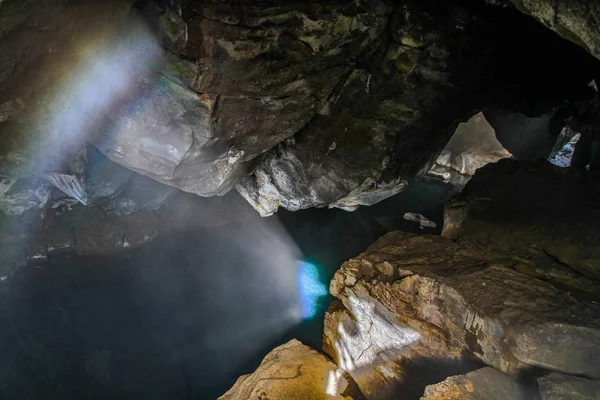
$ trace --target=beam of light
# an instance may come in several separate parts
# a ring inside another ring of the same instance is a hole
[[[61,173],[69,155],[109,129],[116,111],[130,103],[140,101],[139,96],[148,94],[140,90],[140,86],[147,85],[151,74],[159,72],[163,64],[164,52],[155,38],[143,21],[133,16],[125,21],[125,28],[117,26],[105,26],[104,33],[93,36],[94,30],[83,32],[78,40],[56,55],[57,62],[64,70],[63,76],[40,84],[38,88],[43,94],[37,98],[32,112],[29,138],[26,146],[28,158],[35,161],[29,174],[46,178],[48,182],[78,200],[82,200],[86,196],[78,196],[59,180],[53,178],[50,173]],[[50,73],[56,67],[41,65],[42,70],[47,67]]]
[[[394,374],[390,370],[389,365],[394,363],[394,359],[400,355],[405,348],[417,342],[422,338],[419,332],[409,327],[398,324],[395,315],[367,299],[363,299],[350,292],[348,299],[349,313],[344,315],[343,319],[339,321],[337,328],[338,339],[334,342],[334,347],[337,354],[339,368],[334,374],[330,374],[325,385],[326,393],[332,397],[336,395],[345,371],[356,380],[360,380],[361,371],[370,370],[376,370],[381,374],[390,378],[394,378]]]
[[[303,319],[309,319],[315,316],[318,308],[318,303],[320,298],[328,293],[326,286],[320,281],[319,270],[315,265],[304,261],[298,261],[298,270],[297,274],[298,286],[298,291],[300,302],[301,312]]]

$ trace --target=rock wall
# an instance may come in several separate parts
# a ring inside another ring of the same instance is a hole
[[[600,58],[600,28],[597,22],[600,16],[600,5],[593,1],[579,0],[574,1],[568,0],[561,0],[557,1],[547,0],[511,0],[516,7],[523,12],[533,17],[539,22],[553,30],[564,38],[580,46],[596,58]]]
[[[481,169],[460,194],[446,205],[444,230],[443,235],[473,242],[507,251],[526,253],[529,259],[543,260],[551,257],[558,264],[562,263],[583,276],[597,280],[600,276],[600,244],[598,240],[597,221],[600,221],[600,193],[597,180],[587,171],[581,172],[561,168],[544,161],[532,164],[510,160],[503,160],[495,164],[491,164]],[[567,275],[562,274],[563,278],[567,280]]]
[[[397,393],[405,393],[407,399],[419,393],[426,384],[434,383],[461,370],[472,370],[482,363],[514,375],[535,367],[598,379],[600,375],[595,362],[600,344],[600,325],[597,305],[559,289],[544,281],[518,271],[521,260],[466,244],[458,244],[441,237],[416,235],[394,232],[377,241],[362,255],[345,263],[333,279],[330,290],[340,301],[331,307],[325,322],[324,348],[344,370],[349,372],[368,399],[396,398]]]
[[[12,213],[55,204],[52,186],[84,204],[98,200],[84,173],[93,167],[86,154],[90,142],[113,162],[167,185],[204,196],[222,195],[235,186],[262,215],[274,213],[280,205],[290,210],[327,206],[350,209],[375,203],[398,192],[427,171],[457,125],[481,109],[493,107],[534,117],[550,113],[553,107],[572,97],[592,78],[596,60],[513,9],[473,3],[358,1],[320,1],[312,3],[279,1],[224,2],[146,1],[4,1],[0,7],[0,135],[3,145],[0,151],[1,207]],[[569,62],[556,62],[556,53]],[[112,181],[105,190],[120,187]]]

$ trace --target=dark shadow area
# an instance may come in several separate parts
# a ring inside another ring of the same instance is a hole
[[[441,225],[443,205],[452,191],[449,185],[422,182],[403,193],[377,205],[350,213],[339,210],[314,209],[295,213],[284,212],[256,223],[253,210],[237,210],[241,216],[247,211],[253,215],[213,228],[189,229],[161,237],[150,244],[124,255],[109,257],[90,257],[74,256],[51,259],[48,266],[23,268],[0,287],[0,337],[4,350],[0,363],[0,397],[14,399],[60,398],[113,399],[214,399],[226,391],[240,375],[253,371],[270,349],[294,337],[320,350],[324,316],[330,297],[318,298],[314,318],[302,321],[298,313],[296,259],[309,261],[318,268],[320,280],[326,288],[333,274],[345,260],[360,253],[378,237],[394,229],[425,231],[401,219],[405,212],[419,212]],[[204,217],[211,213],[234,213],[227,208],[239,203],[226,199],[208,202]],[[194,218],[189,212],[177,217]]]
[[[440,382],[451,376],[465,374],[483,367],[485,365],[472,361],[473,362],[453,360],[429,358],[416,360],[402,364],[402,368],[405,373],[402,383],[398,382],[395,393],[401,394],[403,399],[420,399],[424,392],[426,386]]]

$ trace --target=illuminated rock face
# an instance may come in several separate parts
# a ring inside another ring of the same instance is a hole
[[[325,319],[324,348],[342,369],[350,374],[368,399],[391,399],[404,392],[407,398],[419,397],[426,385],[439,382],[448,376],[476,369],[481,363],[511,374],[534,367],[599,379],[600,375],[597,360],[600,355],[600,325],[598,305],[575,296],[529,274],[522,258],[499,251],[490,251],[465,243],[457,243],[442,237],[393,232],[380,239],[361,255],[345,263],[332,279],[330,292],[340,300],[332,305]],[[590,286],[597,294],[600,289],[591,282]]]
[[[90,142],[114,162],[164,184],[203,196],[220,195],[236,187],[263,216],[275,212],[280,206],[291,210],[327,206],[351,210],[361,205],[371,205],[402,190],[427,171],[457,125],[484,107],[501,107],[532,116],[543,115],[588,82],[594,59],[514,9],[486,6],[466,8],[450,3],[366,1],[268,1],[223,2],[143,1],[28,1],[4,0],[0,6],[0,133],[3,145],[0,156],[0,208],[10,213],[54,205],[53,186],[85,204],[94,194],[85,192],[87,184],[73,158]],[[571,62],[556,64],[555,52]],[[513,29],[504,32],[508,20]]]
[[[511,157],[511,153],[498,141],[495,130],[487,121],[483,113],[478,113],[466,122],[459,124],[454,134],[438,157],[433,167],[428,171],[428,175],[452,184],[457,190],[461,190],[478,169],[490,163],[495,163],[501,159]]]
[[[337,366],[321,354],[304,345],[297,340],[293,340],[272,350],[263,360],[260,366],[251,374],[240,377],[233,387],[218,399],[223,400],[289,400],[293,399],[330,400],[360,400],[359,394],[352,392],[352,388],[347,379],[339,373]],[[338,374],[337,379],[330,379]]]

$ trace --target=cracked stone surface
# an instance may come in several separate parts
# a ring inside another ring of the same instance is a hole
[[[510,376],[490,367],[486,367],[466,374],[455,376],[448,378],[442,382],[432,385],[426,387],[424,395],[420,400],[512,400],[525,399],[524,394],[518,383]]]
[[[537,380],[542,400],[596,400],[600,399],[600,381],[596,380],[591,380],[559,373],[552,373],[542,377]]]
[[[329,400],[358,400],[363,399],[359,392],[350,394],[351,388],[347,379],[339,374],[337,366],[321,354],[296,340],[291,341],[272,350],[263,360],[260,366],[251,374],[240,377],[233,387],[218,399],[223,400],[290,400],[294,399]]]
[[[166,185],[204,196],[222,195],[235,186],[263,216],[275,212],[280,206],[291,210],[328,206],[350,210],[377,202],[400,191],[427,171],[457,125],[485,107],[497,107],[534,117],[545,114],[586,85],[597,60],[514,9],[481,5],[465,8],[449,2],[433,6],[423,2],[355,1],[227,1],[194,2],[157,0],[149,2],[65,0],[29,1],[4,0],[0,9],[0,209],[13,215],[71,200],[94,204],[98,199],[82,173],[91,166],[80,154],[91,143],[113,162]],[[123,186],[112,180],[105,193],[110,200]],[[125,200],[113,203],[127,212],[138,207]],[[68,197],[56,200],[56,187]],[[557,53],[570,62],[555,63]],[[512,29],[504,30],[508,20]]]
[[[499,39],[496,34],[516,10],[488,8],[486,12],[476,13],[472,10],[413,2],[407,2],[396,7],[389,20],[387,33],[358,58],[357,65],[340,83],[327,103],[301,131],[266,154],[261,160],[251,176],[241,181],[236,189],[263,215],[270,215],[282,207],[293,211],[310,207],[334,207],[351,210],[361,205],[371,205],[399,192],[428,171],[459,122],[465,121],[480,109],[497,108],[525,114],[521,117],[529,122],[544,114],[539,131],[540,137],[551,136],[548,121],[556,104],[551,98],[563,91],[565,97],[575,87],[559,89],[536,101],[523,102],[525,92],[537,97],[547,90],[538,82],[540,69],[513,71],[515,65],[502,61],[515,58],[503,52],[507,42],[519,59],[532,67],[545,57],[536,44],[553,35],[540,27],[532,26],[525,16],[517,17],[508,36]],[[528,76],[526,84],[517,91],[514,80],[497,81],[509,76]],[[523,145],[538,145],[537,136],[532,135],[532,142]],[[574,55],[583,56],[582,51],[573,46]],[[528,45],[523,42],[524,36],[533,41]],[[585,88],[586,82],[581,81],[577,88]],[[487,56],[496,61],[488,63]],[[499,92],[496,83],[504,88]]]
[[[596,360],[600,355],[600,332],[599,305],[569,290],[564,290],[530,274],[519,272],[524,269],[522,258],[467,243],[458,243],[442,237],[393,232],[380,239],[359,256],[343,264],[331,282],[330,291],[338,300],[330,308],[325,318],[324,350],[352,376],[366,397],[373,400],[393,398],[398,393],[406,393],[408,398],[420,396],[426,385],[438,382],[451,375],[476,369],[482,363],[513,375],[531,366],[599,379],[600,373]]]

